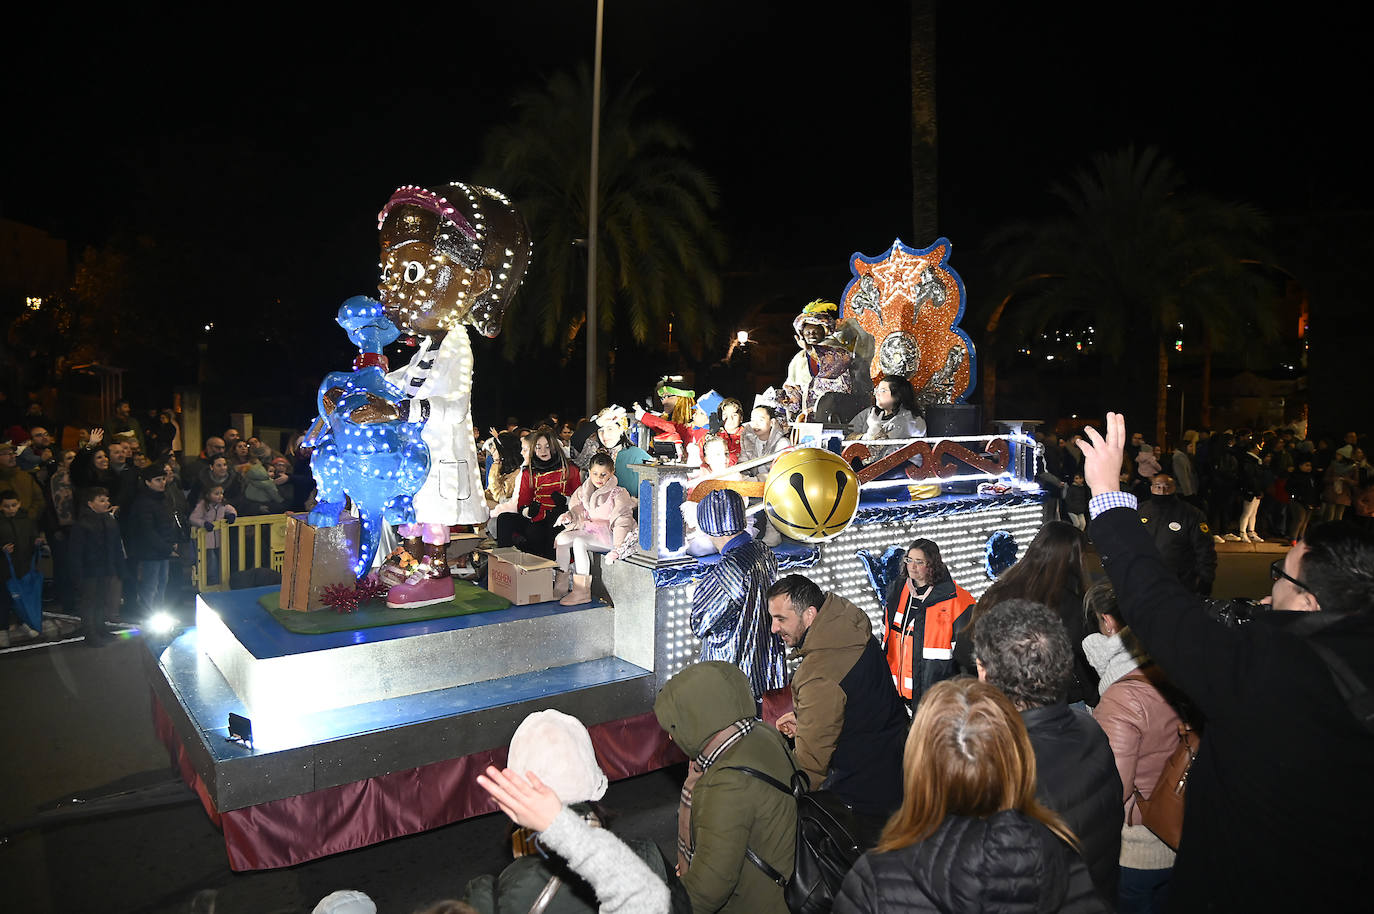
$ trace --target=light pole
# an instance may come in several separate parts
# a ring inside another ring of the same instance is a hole
[[[586,344],[586,416],[595,415],[597,366],[596,359],[597,322],[596,281],[597,246],[600,97],[602,64],[602,32],[604,0],[597,0],[593,82],[592,119],[588,219],[588,249]]]

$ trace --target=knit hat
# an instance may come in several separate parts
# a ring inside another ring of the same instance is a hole
[[[704,496],[698,504],[697,517],[697,525],[700,530],[710,536],[733,536],[743,531],[745,527],[745,505],[742,497],[738,492],[727,489],[716,489]]]
[[[139,472],[139,477],[142,481],[146,482],[165,477],[166,473],[165,465],[157,463],[153,463],[143,468]]]
[[[714,390],[710,390],[697,399],[697,407],[709,416],[715,413],[724,401],[724,397]]]
[[[552,709],[532,713],[519,726],[511,739],[507,767],[522,776],[530,770],[566,804],[598,800],[605,794],[608,784],[606,776],[597,762],[588,731],[577,718]]]
[[[377,914],[377,906],[368,895],[360,891],[354,890],[341,890],[333,892],[321,899],[312,911],[312,914]]]

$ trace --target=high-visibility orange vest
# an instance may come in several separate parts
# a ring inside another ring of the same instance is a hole
[[[899,694],[905,699],[912,699],[915,691],[914,681],[918,667],[915,662],[916,642],[914,619],[910,613],[911,599],[911,583],[909,579],[904,583],[898,602],[891,612],[885,612],[884,643],[887,661]],[[925,608],[920,653],[921,661],[940,661],[953,662],[952,646],[955,621],[976,602],[968,592],[951,580],[953,595]]]

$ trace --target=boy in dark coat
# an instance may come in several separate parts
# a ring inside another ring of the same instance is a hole
[[[111,503],[108,491],[102,487],[94,487],[86,493],[85,507],[71,529],[70,556],[73,567],[80,569],[78,592],[86,632],[85,645],[97,648],[112,639],[104,623],[119,621],[119,608],[122,592],[121,571],[125,562],[125,554],[118,524],[110,513]]]

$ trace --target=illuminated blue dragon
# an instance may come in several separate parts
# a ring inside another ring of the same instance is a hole
[[[431,456],[421,437],[422,424],[395,420],[362,425],[348,419],[354,408],[367,403],[369,394],[397,403],[404,395],[385,379],[386,361],[381,349],[398,338],[400,332],[385,315],[379,302],[364,296],[353,296],[340,307],[336,319],[359,350],[353,371],[328,373],[317,391],[318,415],[304,443],[313,449],[311,467],[317,486],[317,504],[307,518],[312,526],[336,526],[347,499],[351,500],[361,521],[360,553],[353,570],[359,579],[368,573],[378,549],[384,524],[414,523],[413,497],[427,477]]]

